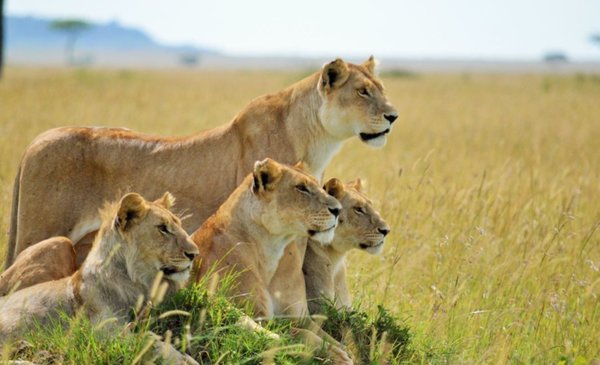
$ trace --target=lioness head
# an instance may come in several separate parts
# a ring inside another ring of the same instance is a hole
[[[181,285],[188,279],[193,260],[199,253],[198,248],[182,228],[180,219],[169,210],[174,202],[172,195],[167,192],[163,197],[153,202],[146,201],[143,197],[136,193],[129,193],[120,200],[116,216],[114,220],[114,228],[122,239],[122,248],[129,276],[133,281],[147,285],[153,281],[159,271],[162,271],[164,280],[172,284]]]
[[[381,147],[385,145],[387,136],[391,129],[393,123],[398,117],[397,112],[385,95],[383,85],[375,74],[375,59],[371,56],[366,62],[361,65],[347,63],[340,59],[331,62],[323,67],[319,81],[318,90],[323,100],[319,115],[325,129],[332,135],[340,139],[357,136],[364,142],[374,147]]]
[[[292,167],[280,164],[268,158],[255,163],[253,174],[252,192],[258,197],[260,205],[257,209],[261,223],[271,234],[282,235],[309,236],[320,242],[329,243],[333,238],[341,206],[335,198],[327,194],[319,185],[317,180],[303,171],[300,166]]]
[[[325,184],[324,189],[331,195],[337,198],[342,205],[342,210],[340,214],[338,226],[335,233],[335,237],[331,244],[338,252],[345,252],[353,248],[364,250],[372,254],[377,254],[382,251],[385,237],[390,231],[389,225],[385,222],[378,212],[374,210],[372,202],[361,192],[361,182],[358,178],[356,181],[343,185],[338,179],[332,178]]]

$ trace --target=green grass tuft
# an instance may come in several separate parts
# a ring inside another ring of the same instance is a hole
[[[334,338],[347,345],[349,349],[360,364],[371,364],[388,363],[395,364],[403,362],[410,358],[411,352],[409,348],[410,332],[408,328],[386,310],[383,306],[379,305],[374,313],[368,313],[357,307],[353,309],[337,309],[332,301],[323,300],[323,313],[325,317],[322,328]]]

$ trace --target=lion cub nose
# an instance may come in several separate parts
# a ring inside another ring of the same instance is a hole
[[[338,208],[328,208],[332,215],[333,214],[336,218],[339,215],[340,211],[340,209]]]
[[[384,114],[384,118],[390,122],[391,125],[398,117],[399,116],[395,113],[390,113],[392,114]]]
[[[390,231],[390,229],[386,228],[379,228],[378,231],[385,237]]]
[[[199,253],[193,252],[185,252],[184,254],[189,260],[193,261],[194,259],[198,254]]]

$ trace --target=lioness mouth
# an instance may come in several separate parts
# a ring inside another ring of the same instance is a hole
[[[364,141],[368,141],[374,139],[375,139],[388,133],[389,133],[390,129],[389,128],[379,133],[360,133],[360,138]]]
[[[380,246],[383,245],[383,242],[381,242],[379,243],[374,245],[370,245],[363,243],[359,244],[359,247],[362,249],[375,248]]]
[[[186,271],[190,268],[189,267],[183,268],[184,269],[173,267],[162,267],[161,270],[165,276],[169,276],[174,274]]]
[[[321,233],[329,231],[332,229],[333,229],[337,226],[334,225],[326,229],[320,231],[314,230],[308,230],[308,234],[311,236],[313,236],[318,233]]]

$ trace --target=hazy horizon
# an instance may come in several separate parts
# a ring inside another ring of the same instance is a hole
[[[76,17],[95,22],[117,21],[124,25],[142,29],[158,41],[167,44],[185,44],[216,49],[226,54],[235,56],[350,57],[364,57],[373,54],[381,58],[508,60],[538,60],[549,52],[563,52],[573,61],[600,61],[600,44],[591,43],[590,36],[600,32],[600,2],[581,0],[569,2],[532,0],[526,4],[513,0],[502,2],[461,0],[450,3],[428,0],[417,3],[384,1],[374,1],[368,4],[352,1],[320,3],[314,0],[307,0],[301,4],[264,0],[252,2],[226,2],[202,4],[192,0],[169,2],[162,0],[150,3],[138,0],[123,3],[112,0],[100,2],[80,2],[73,0],[57,0],[50,2],[39,0],[8,0],[6,4],[5,15],[23,16],[27,15],[55,18]]]

